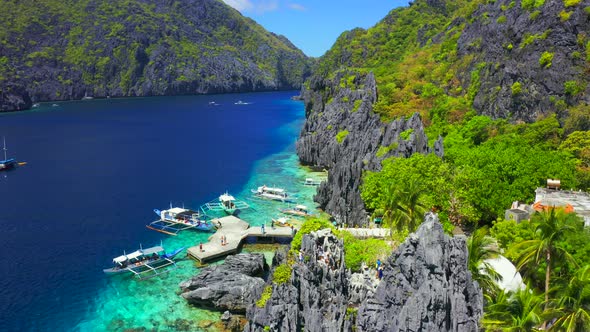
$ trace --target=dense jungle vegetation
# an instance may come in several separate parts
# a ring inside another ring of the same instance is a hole
[[[578,216],[554,209],[535,213],[530,220],[519,223],[504,219],[504,212],[515,201],[532,203],[535,188],[544,187],[548,178],[559,179],[565,190],[590,190],[590,108],[585,102],[586,78],[562,79],[550,96],[537,96],[522,78],[516,77],[485,91],[481,87],[490,85],[491,72],[503,67],[503,62],[528,52],[534,53],[535,63],[522,64],[543,75],[555,64],[561,46],[543,44],[551,34],[551,28],[539,33],[524,33],[522,37],[498,46],[499,51],[482,44],[482,38],[462,37],[468,26],[478,24],[489,29],[525,18],[534,29],[539,15],[553,16],[561,24],[552,28],[559,30],[563,25],[578,23],[567,21],[578,14],[586,22],[590,7],[587,2],[566,0],[562,2],[479,0],[440,1],[433,0],[412,2],[409,7],[392,10],[381,22],[368,30],[356,29],[342,34],[333,47],[320,61],[316,74],[331,78],[340,72],[364,74],[372,71],[377,78],[379,98],[374,108],[384,122],[419,112],[431,143],[441,135],[444,139],[444,157],[416,154],[409,158],[390,158],[383,160],[381,171],[364,173],[362,197],[368,210],[376,217],[382,217],[384,227],[392,227],[395,240],[401,240],[418,227],[426,210],[437,210],[448,233],[457,225],[468,232],[469,268],[484,290],[486,305],[483,326],[490,331],[526,331],[548,329],[559,331],[590,331],[590,259],[588,246],[590,233]],[[501,254],[511,260],[522,274],[526,288],[511,292],[500,291],[495,282],[498,276],[485,261]],[[578,77],[587,76],[588,58],[587,28],[584,24],[573,38],[581,51],[566,52]],[[491,114],[474,103],[478,95],[481,100],[509,99],[510,108]],[[549,108],[530,107],[533,98],[545,98],[551,103]],[[492,51],[503,52],[495,62],[488,61],[495,55]],[[495,7],[498,17],[483,10]],[[380,148],[378,154],[390,150],[390,146]],[[344,79],[341,88],[348,87]],[[560,66],[568,61],[561,59]]]

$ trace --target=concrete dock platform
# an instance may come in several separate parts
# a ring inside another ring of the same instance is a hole
[[[189,256],[203,263],[232,254],[238,253],[242,243],[246,238],[266,239],[273,240],[281,238],[286,239],[292,238],[294,234],[293,230],[289,227],[265,227],[264,234],[260,226],[251,227],[247,222],[234,216],[228,216],[212,220],[213,223],[218,226],[217,232],[211,235],[206,243],[202,243],[202,251],[201,244],[191,247],[187,251]],[[225,236],[227,244],[222,245],[221,240],[221,236]]]

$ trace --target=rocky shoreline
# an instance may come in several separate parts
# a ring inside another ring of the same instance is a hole
[[[225,264],[203,269],[200,274],[180,284],[182,295],[190,304],[222,311],[227,310],[222,317],[224,327],[232,331],[241,329],[239,316],[231,315],[245,313],[247,321],[242,329],[247,332],[267,331],[478,331],[479,321],[483,314],[483,294],[477,282],[473,281],[467,266],[468,253],[464,236],[449,237],[444,232],[437,216],[432,213],[428,213],[423,224],[398,247],[383,264],[383,279],[377,280],[374,269],[366,269],[359,273],[352,273],[345,264],[344,244],[329,228],[303,235],[301,248],[305,260],[296,262],[288,258],[288,249],[283,247],[276,251],[270,274],[261,254],[241,254],[227,257]],[[281,266],[290,266],[290,274],[285,282],[277,282],[271,276]],[[265,287],[273,291],[265,301],[260,301]]]

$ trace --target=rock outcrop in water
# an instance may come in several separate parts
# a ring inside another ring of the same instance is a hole
[[[309,89],[302,89],[302,96],[305,101],[307,118],[297,144],[297,153],[302,163],[329,170],[328,180],[320,185],[315,199],[323,209],[341,222],[348,225],[362,225],[367,222],[367,216],[360,194],[360,187],[363,170],[380,171],[382,160],[392,156],[409,156],[415,153],[434,153],[443,156],[442,137],[435,143],[433,148],[429,147],[420,116],[416,114],[408,119],[399,119],[389,123],[383,123],[378,115],[373,112],[372,108],[378,97],[375,79],[373,74],[354,76],[354,81],[348,86],[343,88],[340,83],[351,75],[340,71],[334,78],[324,79],[317,77],[312,78]],[[399,135],[403,133],[407,134],[406,140]],[[378,156],[377,151],[385,152]]]
[[[384,276],[381,282],[366,274],[351,274],[345,267],[342,242],[327,230],[323,230],[303,236],[302,249],[306,257],[304,263],[294,263],[290,280],[284,284],[274,285],[272,295],[263,308],[252,305],[247,310],[248,323],[245,328],[246,332],[261,331],[457,331],[478,331],[478,322],[483,313],[483,295],[477,283],[473,281],[467,267],[467,250],[464,237],[451,238],[445,234],[435,214],[428,214],[424,223],[392,255],[384,264]],[[330,254],[328,262],[318,257],[320,251]]]
[[[0,1],[0,92],[5,92],[8,86],[19,85],[25,88],[33,101],[42,101],[80,99],[85,96],[92,97],[148,96],[263,91],[299,89],[310,68],[310,60],[285,37],[273,34],[221,1],[213,0],[188,0],[178,1],[134,0],[118,1],[92,0],[76,1],[46,0],[33,3],[25,1]],[[15,109],[0,103],[0,109]]]
[[[237,255],[228,256],[223,264],[202,269],[198,275],[180,284],[182,295],[189,303],[207,308],[213,308],[219,310],[227,310],[238,313],[243,313],[248,305],[252,304],[255,300],[259,298],[265,283],[262,277],[269,268],[262,254],[239,254]]]

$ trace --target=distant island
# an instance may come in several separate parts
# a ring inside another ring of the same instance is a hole
[[[224,93],[299,89],[303,81],[310,73],[311,61],[285,37],[273,34],[221,1],[207,0],[185,2],[137,1],[110,2],[105,0],[67,2],[48,0],[31,4],[20,2],[1,2],[0,17],[3,23],[0,34],[0,111],[28,109],[35,102],[89,98]]]

